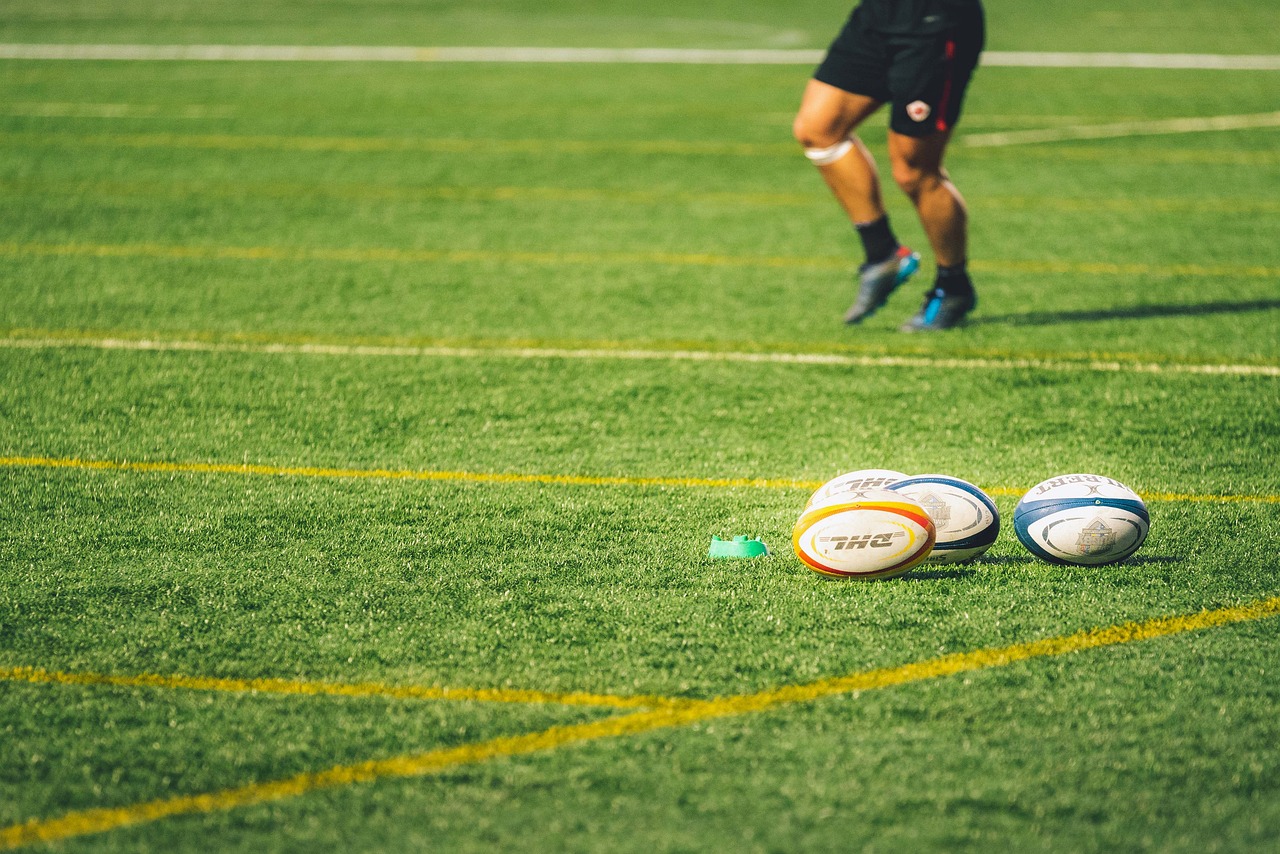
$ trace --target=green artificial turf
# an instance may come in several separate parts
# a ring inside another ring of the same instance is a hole
[[[364,0],[358,3],[327,0],[224,0],[213,5],[192,0],[68,0],[55,4],[5,0],[0,5],[0,37],[9,42],[96,43],[486,45],[817,49],[826,47],[851,7],[814,0],[740,3],[722,0],[692,6],[660,0],[641,9],[587,0],[550,0],[534,5],[516,0],[459,3],[448,0]],[[1269,6],[1260,0],[1170,0],[1156,8],[1139,0],[1113,0],[1103,7],[1078,1],[1032,6],[1015,0],[986,0],[992,48],[1001,50],[1273,53],[1280,45]]]
[[[1272,113],[1278,72],[982,68],[947,163],[969,203],[979,307],[968,326],[940,336],[899,334],[933,271],[931,263],[862,328],[841,325],[860,251],[831,198],[788,135],[808,66],[0,61],[0,829],[97,808],[125,808],[634,714],[570,702],[493,702],[28,681],[23,673],[153,675],[712,700],[1276,597],[1280,530],[1280,251],[1276,245],[1277,128],[1145,133],[1011,145],[993,134]],[[69,836],[60,850],[1258,851],[1278,840],[1275,617],[975,671],[446,765],[439,773],[329,786],[262,803],[193,812]],[[0,42],[822,47],[846,10],[819,3],[623,7],[615,3],[0,3]],[[864,467],[955,474],[992,491],[1005,525],[981,560],[876,583],[834,583],[809,572],[790,551],[790,528],[817,482]],[[1276,53],[1280,48],[1266,1],[1033,5],[990,0],[993,50]],[[1021,492],[1052,474],[1107,473],[1148,496],[1152,535],[1132,560],[1102,568],[1050,566],[1033,558],[1013,536],[1012,513]],[[711,536],[759,535],[773,553],[753,562],[707,558]],[[888,183],[890,214],[904,241],[926,248],[910,207]],[[886,166],[881,118],[864,135]]]

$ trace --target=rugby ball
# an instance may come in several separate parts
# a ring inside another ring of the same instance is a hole
[[[977,486],[961,479],[939,474],[930,474],[910,477],[888,486],[889,490],[905,495],[920,504],[936,526],[936,542],[926,562],[933,564],[948,564],[969,561],[984,553],[996,541],[1000,528],[999,511],[991,498]]]
[[[1021,498],[1014,511],[1014,527],[1018,540],[1036,556],[1055,564],[1095,566],[1118,562],[1131,556],[1143,543],[1149,531],[1149,514],[1143,501],[1131,488],[1109,477],[1093,474],[1071,474],[1051,478],[1036,485]]]
[[[904,473],[885,469],[864,469],[845,473],[825,482],[813,493],[806,506],[813,507],[843,495],[866,489],[882,489],[908,476]]]
[[[797,556],[812,570],[828,577],[865,580],[892,577],[906,572],[926,559],[935,542],[935,526],[922,506],[902,494],[881,489],[868,489],[804,510],[794,528],[792,542]]]

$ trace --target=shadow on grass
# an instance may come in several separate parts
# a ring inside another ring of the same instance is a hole
[[[1089,565],[1051,564],[1031,555],[1021,556],[983,556],[968,564],[933,567],[912,570],[904,574],[883,579],[897,583],[915,581],[953,580],[973,577],[986,569],[1001,567],[1021,567],[1037,565],[1046,568],[1069,566],[1080,569],[1104,570],[1118,567],[1183,563],[1183,558],[1167,555],[1135,556],[1115,564]]]
[[[1132,557],[1122,563],[1127,564],[1138,565],[1159,564],[1174,564],[1181,563],[1185,560],[1181,557],[1166,555],[1155,555],[1151,556],[1140,556]]]
[[[917,570],[913,570],[897,578],[901,580],[931,580],[967,578],[977,573],[980,569],[980,565],[971,564],[957,567]]]
[[[1037,562],[1044,563],[1030,554],[1023,556],[1012,555],[1006,556],[983,556],[970,565],[976,567],[998,565],[1023,565]]]
[[[901,577],[926,579],[966,577],[987,568],[1036,565],[1047,567],[1056,566],[1077,566],[1083,569],[1104,569],[1114,566],[1165,565],[1182,563],[1185,558],[1169,555],[1142,555],[1134,556],[1114,564],[1091,565],[1051,564],[1032,555],[1021,556],[1013,555],[1004,556],[984,556],[971,563],[953,567],[913,571]]]
[[[1258,312],[1280,309],[1280,300],[1253,300],[1241,302],[1219,302],[1192,304],[1160,304],[1075,311],[1051,312],[1038,312],[975,317],[967,322],[969,326],[990,325],[1021,326],[1034,326],[1089,322],[1113,319],[1139,319]]]

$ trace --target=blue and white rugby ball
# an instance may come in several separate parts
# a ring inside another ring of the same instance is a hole
[[[1018,539],[1033,554],[1051,563],[1068,565],[1095,566],[1119,562],[1134,554],[1147,538],[1150,523],[1148,511],[1142,499],[1129,487],[1109,477],[1093,474],[1071,474],[1051,478],[1038,484],[1026,493],[1015,508],[1014,527]]]
[[[949,564],[969,561],[984,553],[996,541],[1000,528],[999,511],[991,498],[977,486],[961,479],[941,474],[927,474],[907,478],[894,483],[887,488],[913,499],[924,508],[936,526],[936,542],[926,562],[932,564]]]

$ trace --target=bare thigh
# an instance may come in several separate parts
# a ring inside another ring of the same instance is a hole
[[[851,93],[812,78],[807,84],[795,122],[795,136],[804,146],[820,148],[834,145],[845,139],[867,118],[883,105],[881,101],[862,95]]]

